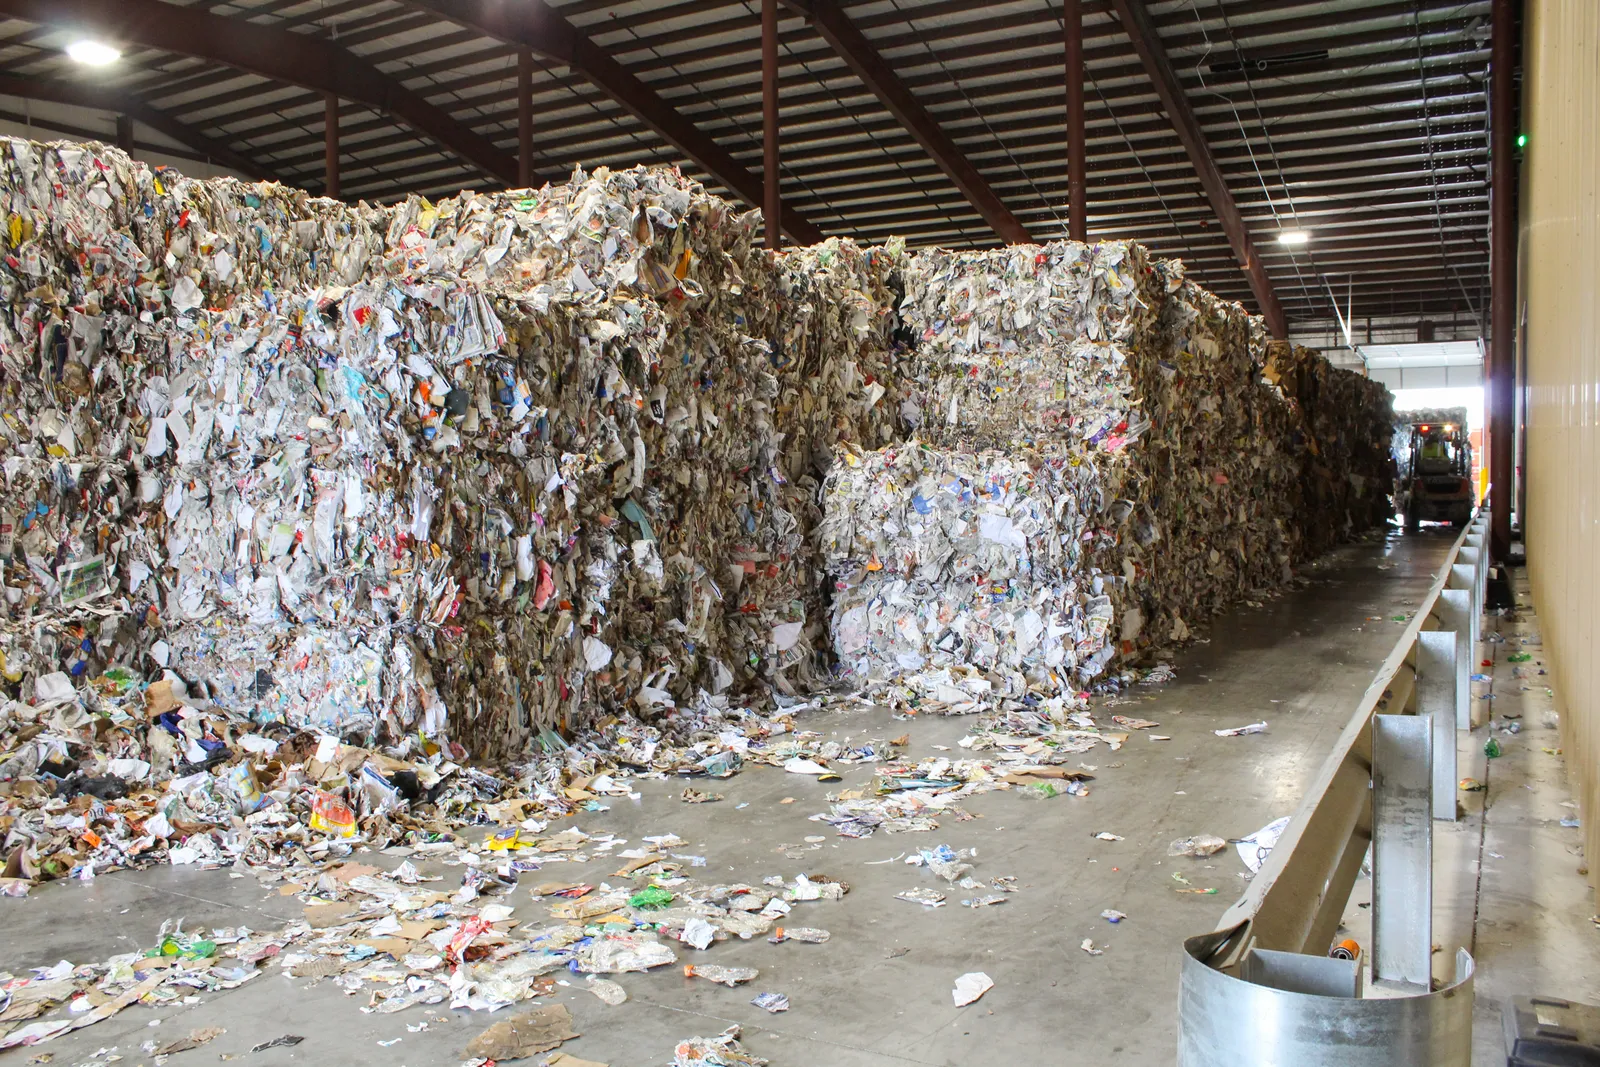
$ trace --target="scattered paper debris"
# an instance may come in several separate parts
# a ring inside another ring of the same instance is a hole
[[[564,1003],[542,1006],[491,1025],[468,1044],[465,1054],[498,1061],[523,1058],[555,1048],[565,1041],[580,1036],[572,1029],[570,1012]]]
[[[679,1042],[674,1049],[673,1067],[762,1067],[770,1062],[747,1051],[738,1040],[742,1029],[734,1024],[714,1038],[692,1037]]]
[[[1291,816],[1282,816],[1251,834],[1236,841],[1235,846],[1240,859],[1253,873],[1258,872],[1277,843],[1290,821]]]
[[[994,986],[994,982],[985,972],[970,972],[957,977],[952,994],[955,1007],[961,1007],[975,1002]]]
[[[591,975],[587,978],[587,989],[608,1006],[616,1006],[624,1003],[628,999],[626,989],[616,982]]]
[[[185,1036],[158,1046],[148,1050],[155,1056],[165,1056],[199,1047],[226,1033],[226,1029],[218,1027],[206,1027],[192,1030]]]
[[[780,993],[761,993],[751,1000],[752,1004],[774,1014],[789,1010],[790,1005],[788,996]]]

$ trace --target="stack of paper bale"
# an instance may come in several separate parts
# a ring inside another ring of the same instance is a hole
[[[1391,516],[1392,473],[1389,462],[1391,424],[1393,420],[1392,396],[1384,385],[1347,369],[1334,366],[1317,352],[1301,346],[1275,342],[1268,345],[1264,373],[1284,394],[1294,408],[1303,439],[1300,454],[1302,460],[1296,507],[1299,542],[1295,559],[1311,559],[1365,529],[1386,523]]]
[[[1190,624],[1237,603],[1245,592],[1277,585],[1311,542],[1304,530],[1329,520],[1326,506],[1306,507],[1304,452],[1323,439],[1353,453],[1357,436],[1372,433],[1365,406],[1342,419],[1333,397],[1311,415],[1262,377],[1260,329],[1243,310],[1186,281],[1180,264],[1154,261],[1135,243],[1061,244],[970,253],[918,253],[908,262],[903,315],[919,347],[901,369],[914,439],[873,452],[844,450],[827,490],[823,541],[833,579],[833,637],[844,668],[858,679],[928,678],[949,665],[971,665],[1004,675],[1013,690],[1028,682],[1071,689],[1100,674],[1116,656],[1188,636]],[[1345,534],[1371,521],[1364,499],[1336,528]]]
[[[134,163],[113,148],[6,141],[0,168],[5,209],[3,451],[6,486],[6,675],[19,683],[56,670],[138,686],[167,674],[189,698],[358,735],[454,732],[482,752],[519,752],[540,729],[588,720],[608,706],[658,707],[739,682],[802,687],[826,632],[813,544],[820,465],[840,440],[872,447],[890,439],[899,416],[882,402],[890,326],[889,254],[835,241],[776,262],[754,245],[761,226],[670,170],[600,173],[541,190],[373,208],[310,198],[274,185],[196,181]]]
[[[1393,429],[1395,442],[1397,447],[1403,439],[1408,439],[1411,428],[1416,424],[1434,424],[1459,426],[1464,431],[1470,433],[1467,410],[1463,405],[1454,407],[1435,407],[1398,410],[1393,412]]]
[[[821,681],[834,645],[854,671],[902,670],[943,659],[1087,676],[1274,580],[1304,551],[1301,440],[1331,441],[1348,424],[1333,401],[1315,432],[1259,373],[1250,319],[1128,243],[917,255],[834,240],[774,256],[758,247],[760,223],[671,170],[601,171],[542,189],[352,206],[267,184],[191,180],[104,147],[1,139],[0,326],[0,563],[5,599],[0,652],[11,695],[31,700],[37,679],[63,671],[120,706],[158,680],[160,697],[359,738],[450,735],[480,755],[507,755],[620,709],[655,714],[711,693],[803,692]],[[846,463],[823,494],[836,452]]]
[[[475,247],[493,232],[505,255],[472,282],[491,289],[507,338],[473,387],[473,402],[459,426],[444,412],[453,458],[442,498],[473,502],[435,521],[433,538],[465,562],[463,623],[439,634],[453,728],[483,751],[519,751],[538,728],[587,721],[603,708],[663,709],[703,689],[805,688],[827,636],[820,569],[810,539],[822,466],[840,439],[877,444],[892,438],[894,414],[881,400],[888,342],[888,257],[837,240],[776,263],[758,247],[760,216],[737,213],[672,171],[594,175],[535,195],[505,194],[454,203],[448,229],[403,223],[433,260],[455,245]],[[396,214],[422,219],[428,208],[411,204]]]

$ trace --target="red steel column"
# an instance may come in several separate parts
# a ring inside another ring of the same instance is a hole
[[[1486,367],[1489,470],[1492,487],[1490,537],[1491,558],[1504,562],[1509,556],[1511,541],[1511,508],[1514,497],[1513,470],[1515,367],[1514,363],[1517,225],[1513,150],[1515,23],[1514,0],[1493,0],[1491,31],[1490,153],[1491,157],[1491,291],[1489,359]]]
[[[1070,239],[1082,242],[1087,240],[1086,219],[1086,176],[1084,114],[1084,75],[1081,0],[1064,0],[1066,116],[1067,121],[1068,189],[1068,235]]]
[[[780,219],[781,207],[779,175],[778,60],[777,35],[777,0],[762,0],[761,19],[763,127],[763,209],[767,247],[775,251],[780,245]]]
[[[518,185],[524,188],[531,186],[533,181],[532,154],[532,118],[531,95],[533,65],[531,52],[525,48],[518,52],[517,88],[518,100],[518,132],[519,136]]]
[[[339,151],[339,118],[338,113],[339,101],[337,96],[331,92],[324,94],[325,108],[325,172],[326,176],[325,195],[335,199],[340,198]]]

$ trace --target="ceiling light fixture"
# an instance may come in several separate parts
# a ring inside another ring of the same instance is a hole
[[[76,62],[91,66],[105,66],[115,62],[122,56],[120,50],[103,42],[92,40],[81,40],[69,44],[65,50],[67,55]]]
[[[1310,235],[1307,231],[1300,230],[1280,231],[1277,240],[1281,245],[1302,245],[1308,243]]]

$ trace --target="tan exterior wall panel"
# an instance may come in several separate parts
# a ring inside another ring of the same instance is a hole
[[[1523,163],[1521,211],[1521,297],[1527,325],[1527,513],[1524,519],[1530,579],[1543,631],[1545,660],[1562,718],[1563,746],[1574,795],[1580,806],[1589,858],[1600,857],[1600,715],[1595,694],[1600,691],[1600,512],[1600,314],[1596,308],[1600,278],[1600,3],[1595,0],[1528,0],[1525,25],[1523,128],[1529,139]]]

